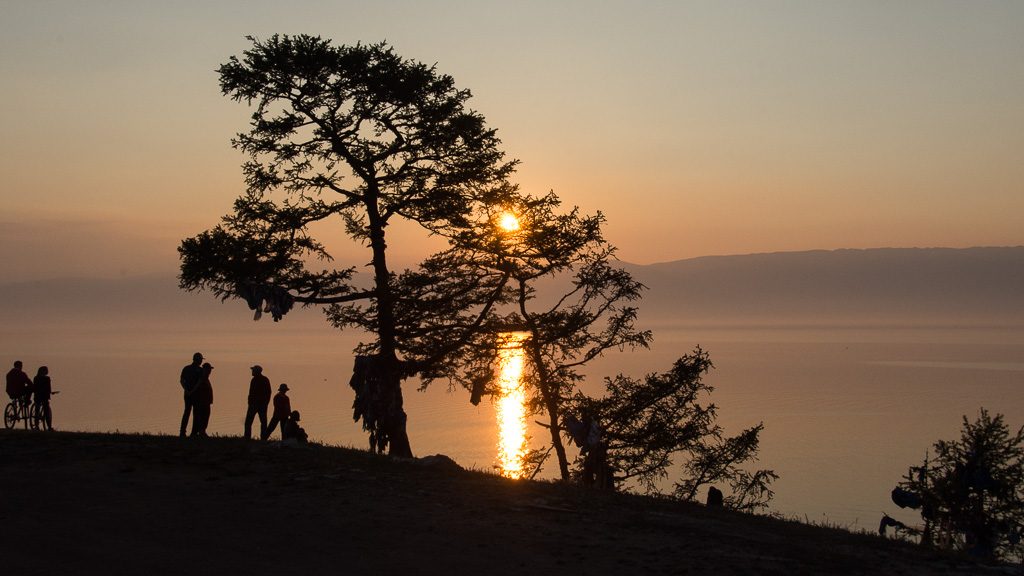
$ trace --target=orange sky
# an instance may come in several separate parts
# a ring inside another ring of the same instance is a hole
[[[508,155],[522,160],[517,182],[537,194],[553,189],[568,204],[608,214],[607,235],[627,261],[647,263],[704,255],[846,247],[1018,245],[1024,243],[1024,2],[582,2],[266,2],[6,2],[0,22],[0,202],[0,251],[7,281],[82,275],[111,276],[174,272],[177,241],[214,225],[242,189],[240,158],[228,141],[247,126],[248,109],[220,96],[215,68],[248,46],[245,35],[316,33],[342,43],[389,41],[402,56],[432,63],[475,94],[470,104],[498,129]]]

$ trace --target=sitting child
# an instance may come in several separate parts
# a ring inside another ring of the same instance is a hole
[[[298,423],[300,419],[300,413],[297,411],[292,411],[288,420],[284,426],[282,432],[283,440],[286,440],[294,438],[298,443],[306,443],[308,439],[308,435],[302,427]]]

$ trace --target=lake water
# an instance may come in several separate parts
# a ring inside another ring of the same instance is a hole
[[[595,392],[602,376],[623,373],[635,376],[668,369],[672,361],[698,344],[708,351],[716,367],[706,380],[716,388],[711,400],[719,406],[719,420],[729,434],[764,421],[760,465],[780,473],[772,510],[788,516],[874,531],[883,512],[912,524],[920,519],[889,502],[889,492],[909,466],[919,463],[935,440],[958,438],[962,414],[974,419],[980,407],[1005,414],[1011,428],[1024,425],[1024,327],[704,326],[669,326],[655,330],[655,345],[649,351],[611,354],[593,363],[588,392]],[[56,428],[68,430],[176,433],[182,408],[178,374],[195,350],[202,351],[214,366],[215,399],[209,431],[223,435],[241,435],[250,365],[260,363],[275,387],[288,382],[293,408],[301,411],[303,425],[315,441],[364,448],[367,439],[351,416],[352,391],[348,386],[355,336],[339,334],[312,315],[292,322],[217,321],[217,329],[183,327],[182,322],[143,319],[130,325],[102,324],[33,326],[0,332],[3,363],[23,360],[31,377],[40,364],[48,364],[58,396],[53,401]],[[473,407],[465,390],[450,392],[441,384],[419,393],[411,380],[404,386],[411,442],[416,455],[447,454],[466,467],[493,471],[499,451],[494,403],[487,399]],[[533,427],[530,434],[542,440],[542,429]]]

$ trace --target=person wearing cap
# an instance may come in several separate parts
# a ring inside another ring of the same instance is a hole
[[[273,397],[273,404],[274,408],[272,417],[264,435],[262,440],[267,440],[278,425],[280,424],[282,432],[282,438],[283,440],[284,431],[291,412],[290,401],[287,395],[288,388],[287,384],[282,383],[279,387],[279,392]]]
[[[213,390],[210,378],[213,368],[210,363],[204,363],[201,367],[201,374],[200,381],[193,394],[193,407],[194,413],[191,437],[203,438],[207,437],[207,428],[209,423],[213,398]]]
[[[192,363],[184,367],[181,372],[180,383],[184,393],[184,409],[181,421],[179,436],[183,438],[186,436],[186,431],[190,417],[193,411],[193,395],[199,385],[202,378],[202,369],[201,365],[204,359],[202,353],[196,352],[193,356]],[[193,419],[193,430],[196,425]]]
[[[269,380],[263,373],[263,368],[259,365],[251,366],[252,375],[248,396],[248,407],[245,419],[245,439],[252,439],[252,426],[254,418],[258,415],[260,423],[260,431],[259,438],[263,439],[267,434],[267,416],[268,408],[271,398],[271,384]]]

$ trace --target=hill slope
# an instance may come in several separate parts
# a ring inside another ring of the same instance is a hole
[[[6,496],[0,517],[5,526],[5,570],[10,573],[48,573],[55,570],[75,575],[212,573],[363,574],[688,574],[983,574],[999,570],[933,553],[919,547],[869,536],[641,497],[603,494],[545,483],[508,480],[459,469],[442,458],[400,461],[351,450],[318,446],[286,447],[221,437],[195,442],[172,437],[0,431],[0,492]]]

